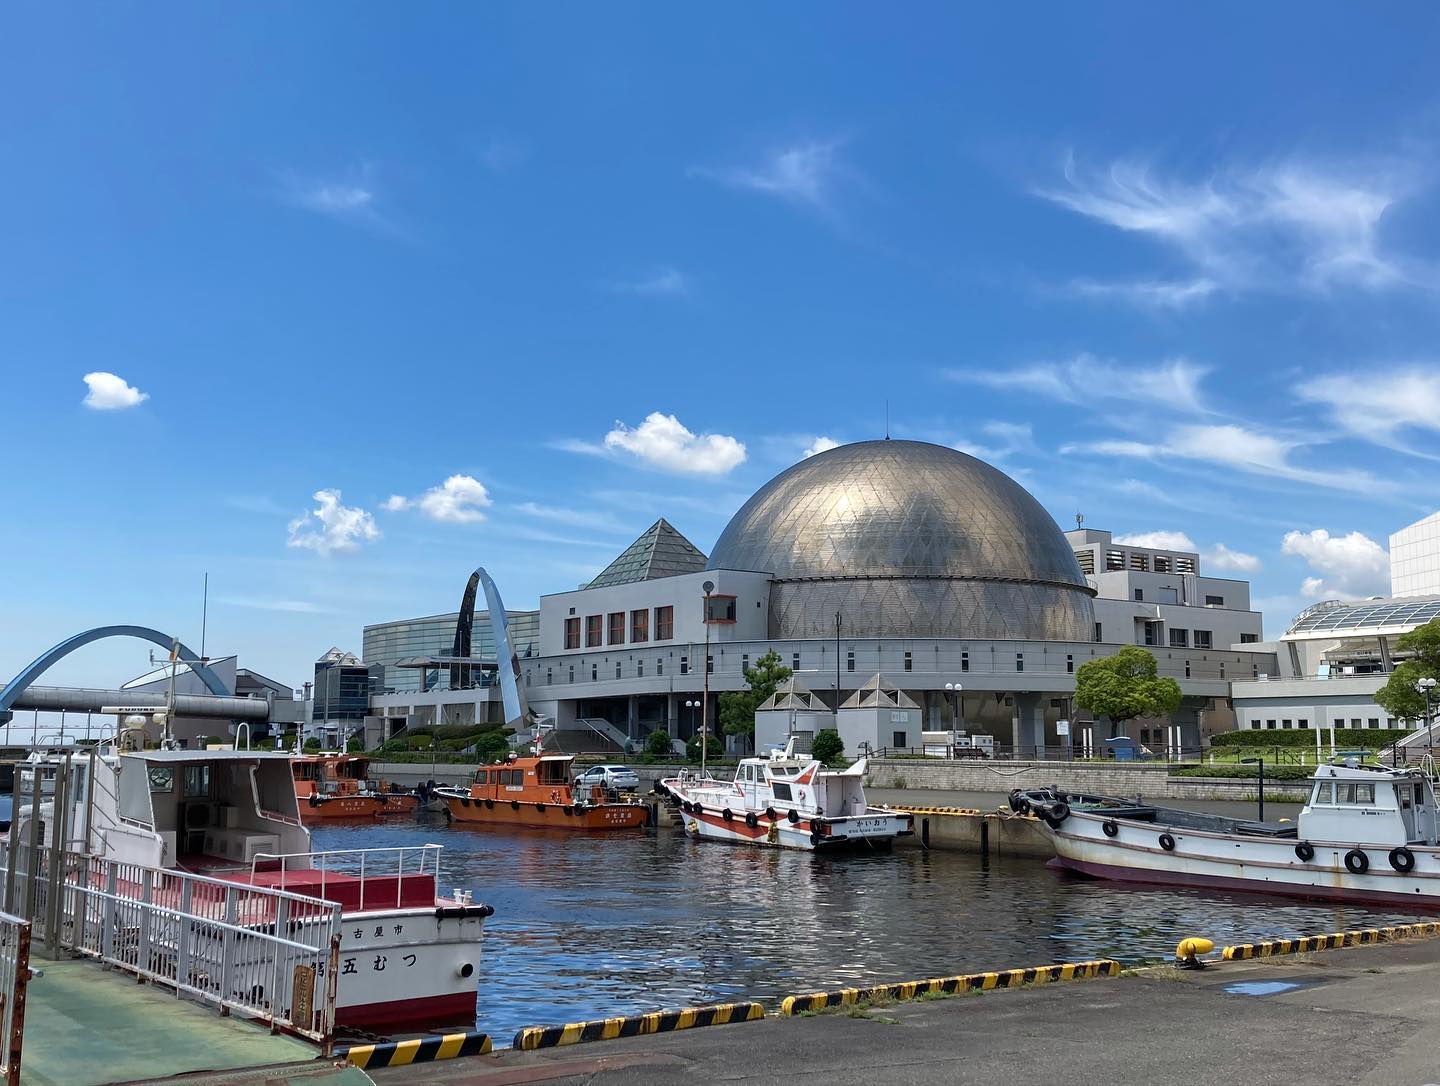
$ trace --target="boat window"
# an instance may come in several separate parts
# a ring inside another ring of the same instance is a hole
[[[1396,789],[1399,805],[1402,810],[1407,810],[1411,809],[1411,799],[1412,795],[1411,790],[1399,785]]]
[[[523,786],[524,770],[512,770],[510,773],[510,784],[514,786]]]
[[[772,788],[774,796],[777,800],[781,800],[788,801],[792,800],[791,786],[786,782],[772,781]]]
[[[210,793],[210,766],[206,764],[190,765],[185,767],[184,784],[184,795],[187,799],[208,797]]]
[[[1367,782],[1338,782],[1337,787],[1337,802],[1341,805],[1374,805],[1374,784]]]
[[[1322,782],[1317,782],[1311,800],[1312,805],[1329,805],[1333,804],[1332,792],[1332,783],[1327,781]]]
[[[1420,783],[1414,784],[1414,794],[1415,804],[1417,808],[1426,806],[1424,785]]]

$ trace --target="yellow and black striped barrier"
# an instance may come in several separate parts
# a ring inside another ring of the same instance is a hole
[[[988,813],[977,809],[949,807],[895,806],[891,808],[894,812],[927,815],[977,816]]]
[[[1272,940],[1255,943],[1226,946],[1221,951],[1222,960],[1232,961],[1346,947],[1416,939],[1440,937],[1440,922],[1425,922],[1383,928],[1361,929],[1315,936]]]
[[[491,1041],[487,1034],[472,1031],[425,1037],[410,1040],[359,1045],[339,1050],[336,1054],[337,1059],[344,1059],[362,1069],[383,1068],[490,1053]]]
[[[749,1001],[688,1008],[682,1010],[653,1012],[634,1016],[616,1017],[562,1025],[524,1028],[516,1033],[512,1047],[517,1050],[530,1050],[709,1026],[757,1020],[765,1017],[764,1007],[758,1002]]]
[[[1029,984],[1118,976],[1123,968],[1117,960],[1104,959],[996,972],[977,973],[861,988],[854,988],[786,997],[781,1003],[780,1014],[786,1016],[838,1006],[849,1005],[881,998],[889,1000],[906,1000],[932,994],[954,994],[965,991],[982,991],[1018,987]]]

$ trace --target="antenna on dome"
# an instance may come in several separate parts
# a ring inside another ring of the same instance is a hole
[[[885,405],[885,440],[890,440],[889,402],[886,398]]]

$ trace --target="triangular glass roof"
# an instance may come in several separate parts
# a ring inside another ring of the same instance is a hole
[[[589,584],[589,589],[642,581],[701,571],[705,568],[706,556],[662,517],[628,547]]]

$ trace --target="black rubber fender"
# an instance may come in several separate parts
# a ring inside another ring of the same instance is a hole
[[[801,820],[797,810],[791,809],[787,815],[788,821],[792,824],[796,824]]]
[[[1057,828],[1067,820],[1071,814],[1070,806],[1063,799],[1048,806],[1045,812],[1046,821],[1053,827]]]
[[[469,808],[471,804],[471,799],[467,796],[461,796],[460,800],[462,807]]]
[[[823,836],[816,830],[812,830],[810,837],[810,842],[813,847],[818,847]]]
[[[1015,813],[1021,813],[1024,802],[1024,798],[1020,790],[1016,789],[1009,794],[1008,800],[1010,809]]]
[[[1114,838],[1118,836],[1119,828],[1118,823],[1113,819],[1106,819],[1102,824],[1102,831],[1107,837]]]
[[[511,803],[512,810],[518,811],[521,805],[519,801],[515,800],[512,800]]]
[[[569,805],[564,805],[562,808],[563,814],[568,817],[574,815],[574,808]]]
[[[546,809],[546,804],[542,802],[536,802],[535,806],[538,813],[544,813]]]
[[[1355,848],[1346,853],[1344,860],[1346,868],[1353,874],[1363,874],[1367,872],[1369,867],[1368,855],[1361,849]]]
[[[752,812],[748,812],[745,817],[745,822],[748,828],[758,828],[758,817]]]
[[[311,793],[308,799],[309,804],[312,808],[320,806],[320,800],[317,794]]]
[[[1294,847],[1295,854],[1299,860],[1306,863],[1311,862],[1315,856],[1315,851],[1314,846],[1307,841],[1302,841]]]
[[[1406,847],[1400,846],[1390,851],[1388,858],[1393,869],[1401,873],[1407,873],[1413,870],[1416,861],[1413,852]]]
[[[494,809],[494,800],[490,798],[486,798],[484,802],[487,809]]]
[[[771,822],[778,820],[778,815],[773,806],[766,806],[765,815]]]
[[[1161,848],[1167,852],[1174,851],[1176,846],[1174,838],[1170,833],[1166,832],[1160,834],[1158,840]]]
[[[726,823],[733,821],[733,812],[728,808],[724,808],[721,813],[722,818]]]

